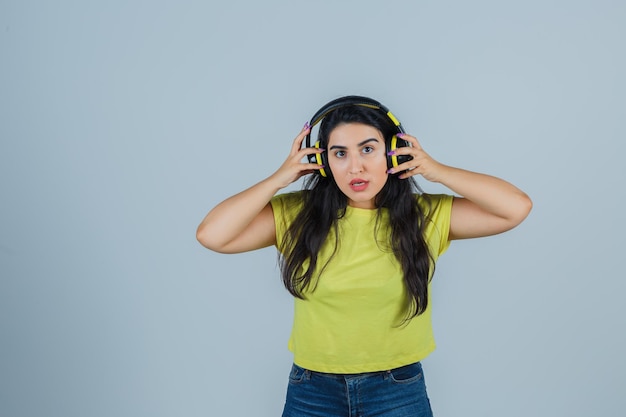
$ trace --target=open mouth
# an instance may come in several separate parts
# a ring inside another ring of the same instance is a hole
[[[350,182],[350,187],[355,191],[361,191],[367,188],[369,182],[361,179],[355,179]]]

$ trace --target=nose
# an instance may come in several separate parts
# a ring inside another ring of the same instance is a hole
[[[359,154],[350,156],[349,173],[352,174],[357,174],[362,172],[363,170],[363,164]]]

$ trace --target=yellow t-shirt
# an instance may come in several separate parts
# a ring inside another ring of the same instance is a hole
[[[333,232],[321,249],[311,288],[305,292],[306,300],[295,298],[294,319],[289,346],[294,355],[294,363],[306,369],[329,373],[360,373],[391,369],[419,361],[432,352],[435,346],[431,322],[431,301],[424,313],[406,322],[406,293],[401,266],[387,244],[387,214],[385,209],[377,238],[374,237],[377,211],[347,207],[345,216],[338,221],[339,242],[336,253],[317,280],[315,278],[335,248]],[[426,240],[435,261],[449,246],[448,234],[453,196],[447,195],[430,195],[430,206],[425,205],[422,197],[417,195],[418,202],[424,210],[431,208],[427,213]],[[279,250],[285,233],[301,207],[301,192],[276,195],[271,201],[276,225],[277,246]]]

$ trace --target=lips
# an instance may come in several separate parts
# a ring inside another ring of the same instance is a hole
[[[369,183],[370,182],[362,179],[356,178],[350,182],[350,188],[354,191],[363,191],[368,187]]]

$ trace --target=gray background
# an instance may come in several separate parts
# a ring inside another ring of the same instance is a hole
[[[623,243],[624,157],[626,8],[621,1],[272,1],[261,2],[141,1],[0,1],[0,415],[9,417],[160,416],[278,416],[282,407],[291,357],[286,347],[292,316],[291,299],[280,284],[273,248],[242,255],[221,255],[205,250],[195,240],[195,228],[207,211],[219,201],[273,173],[287,155],[292,138],[322,103],[344,94],[365,94],[386,103],[432,156],[444,163],[505,177],[529,193],[536,206],[526,222],[506,235],[454,243],[439,263],[434,285],[434,318],[438,350],[423,362],[436,416],[623,416],[626,405]],[[421,181],[427,192],[442,189]]]

